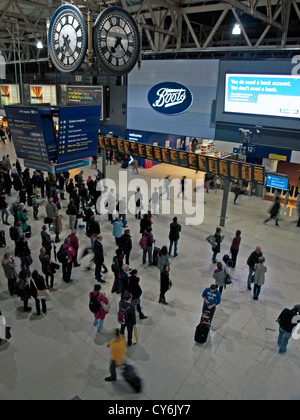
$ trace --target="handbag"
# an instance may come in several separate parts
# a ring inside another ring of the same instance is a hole
[[[41,290],[40,291],[37,287],[33,279],[32,280],[32,281],[34,285],[37,290],[37,298],[38,300],[47,299],[45,298],[49,297],[49,294],[48,289]],[[46,284],[45,285],[46,287]]]
[[[26,265],[29,266],[33,263],[32,257],[29,255],[26,259]]]
[[[214,235],[209,235],[206,239],[211,245],[214,248],[218,246],[218,243],[217,243]]]

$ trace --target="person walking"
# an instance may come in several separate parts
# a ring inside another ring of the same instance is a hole
[[[135,157],[132,163],[132,174],[135,170],[136,174],[138,174],[138,159],[136,158]]]
[[[165,305],[167,305],[170,303],[166,302],[165,296],[165,293],[169,290],[171,285],[170,274],[170,266],[168,265],[164,265],[161,270],[160,275],[160,289],[159,302],[157,303],[161,303]]]
[[[39,299],[38,295],[38,291],[43,291],[47,289],[47,287],[44,278],[39,274],[37,270],[34,270],[32,274],[32,278],[30,284],[30,288],[31,296],[35,299],[36,307],[36,315],[40,316],[41,312],[41,310],[40,303],[42,306],[42,312],[45,314],[47,311],[46,298]]]
[[[106,382],[116,381],[117,377],[116,372],[116,367],[124,365],[125,359],[126,354],[127,350],[125,338],[123,334],[121,334],[119,329],[115,329],[113,339],[109,341],[108,348],[110,348],[110,376],[104,378]]]
[[[64,262],[62,262],[63,279],[66,283],[70,283],[74,281],[71,277],[72,273],[72,264],[73,258],[75,254],[75,250],[70,246],[70,239],[68,236],[64,241],[60,248],[61,250],[61,248],[66,251],[66,258]]]
[[[107,282],[106,281],[102,279],[101,270],[102,270],[102,266],[104,262],[104,254],[102,242],[103,238],[101,234],[98,234],[94,242],[94,253],[95,273],[95,278],[98,282],[103,283]]]
[[[255,265],[258,264],[259,260],[259,258],[263,256],[263,254],[260,246],[257,246],[255,250],[255,251],[252,252],[248,258],[247,263],[247,264],[249,267],[249,272],[247,284],[248,286],[248,290],[252,291],[251,290],[252,276],[253,276],[255,268]]]
[[[126,312],[127,316],[125,320],[125,323],[121,325],[120,332],[120,334],[124,335],[125,329],[126,327],[127,329],[127,345],[128,347],[132,346],[132,336],[134,325],[136,325],[136,317],[135,310],[134,306],[132,302],[132,294],[128,292],[124,294],[124,299],[121,299],[120,303],[119,304],[119,308]]]
[[[177,249],[178,245],[178,241],[180,237],[181,227],[181,226],[177,221],[177,217],[175,217],[174,216],[173,221],[170,225],[169,238],[170,242],[169,249],[169,256],[171,256],[172,252],[173,244],[174,246],[174,256],[175,258],[178,254]]]
[[[281,206],[280,203],[280,197],[276,197],[275,201],[271,208],[269,212],[270,213],[270,217],[267,218],[264,222],[264,224],[267,224],[268,221],[272,219],[275,219],[275,226],[278,226],[279,228],[278,220]]]
[[[253,299],[257,301],[261,290],[261,286],[265,283],[265,273],[267,272],[267,268],[264,264],[265,262],[265,258],[263,257],[259,257],[259,261],[258,264],[255,264],[254,271],[254,279],[253,277],[254,288]]]
[[[125,257],[125,262],[128,266],[129,265],[130,253],[132,249],[132,241],[130,233],[130,229],[125,229],[124,234],[120,237],[119,244],[119,248],[122,250]]]
[[[125,288],[128,292],[132,294],[132,303],[137,311],[138,311],[140,320],[141,319],[147,319],[148,317],[144,315],[141,309],[141,300],[140,298],[142,294],[142,290],[139,283],[140,282],[140,278],[138,276],[138,271],[135,269],[133,269],[130,274],[130,275],[127,280],[127,284]]]
[[[16,282],[17,286],[18,295],[23,303],[23,311],[25,312],[29,312],[33,309],[32,308],[28,306],[28,302],[31,296],[30,287],[28,279],[28,275],[27,270],[23,269],[19,272],[18,278]]]
[[[16,292],[16,280],[18,276],[18,274],[16,268],[16,264],[14,258],[9,253],[5,253],[2,258],[2,261],[1,261],[5,277],[7,278],[8,282],[8,289],[11,296],[13,296]]]
[[[213,263],[217,263],[216,258],[218,253],[220,253],[221,249],[221,243],[223,240],[225,235],[221,236],[222,229],[219,227],[217,227],[216,230],[214,237],[216,242],[216,246],[212,248],[213,254],[212,261]]]
[[[217,286],[213,283],[210,287],[205,289],[202,294],[202,297],[204,301],[202,311],[203,314],[205,311],[209,311],[211,315],[211,320],[212,320],[216,310],[216,307],[220,304],[221,300],[221,295],[219,291],[217,290]]]
[[[135,218],[140,220],[141,218],[141,212],[143,209],[144,208],[143,203],[143,196],[140,190],[140,187],[137,187],[135,194]]]
[[[186,176],[183,176],[180,183],[181,183],[181,190],[178,194],[177,197],[181,196],[179,195],[182,194],[182,198],[184,198],[185,184]]]
[[[241,194],[243,190],[243,189],[241,185],[240,181],[238,181],[235,186],[234,185],[233,191],[235,195],[234,199],[233,204],[236,204],[237,199]]]
[[[169,253],[168,252],[167,246],[163,246],[160,250],[157,257],[157,268],[161,271],[165,264],[166,265],[170,265]]]
[[[108,305],[109,302],[105,294],[100,292],[101,288],[101,284],[95,284],[94,287],[94,291],[90,293],[90,300],[94,297],[96,298],[99,306],[99,310],[95,313],[94,314],[94,320],[93,325],[98,328],[97,329],[97,333],[99,333],[102,331],[105,317],[108,313],[103,307],[101,303],[103,301],[104,305]]]
[[[278,345],[280,354],[286,353],[288,343],[292,335],[293,330],[300,321],[298,320],[296,324],[292,322],[293,318],[300,313],[300,306],[299,304],[290,309],[286,308],[282,311],[277,320],[279,324],[279,328]]]
[[[232,268],[235,268],[236,266],[237,257],[239,250],[241,239],[241,231],[239,230],[237,230],[235,236],[232,241],[232,243],[230,249],[231,254],[232,258]]]
[[[222,295],[223,289],[224,288],[226,288],[226,278],[227,274],[225,269],[223,267],[221,262],[218,262],[217,264],[217,268],[214,270],[213,277],[215,279],[215,283],[219,290],[220,295]]]

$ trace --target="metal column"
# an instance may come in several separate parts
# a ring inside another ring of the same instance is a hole
[[[225,226],[225,223],[227,211],[228,200],[230,189],[230,180],[229,178],[225,178],[224,185],[223,197],[221,213],[220,220],[220,226],[223,227]]]

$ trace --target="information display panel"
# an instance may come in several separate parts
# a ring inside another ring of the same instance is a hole
[[[197,171],[199,170],[198,163],[198,155],[194,153],[187,153],[188,161],[188,165],[190,169],[195,169],[193,170]]]
[[[117,152],[118,152],[118,148],[117,139],[112,138],[110,139],[111,143],[111,150]]]
[[[8,124],[12,134],[17,157],[22,159],[42,163],[50,163],[48,150],[44,132],[43,122],[38,108],[32,107],[18,107],[10,106],[5,108]],[[54,138],[54,131],[52,131],[52,135]]]
[[[130,143],[131,153],[129,154],[132,154],[134,156],[139,156],[138,143],[134,142],[128,142]]]
[[[144,158],[144,159],[146,158],[146,154],[145,145],[143,144],[138,143],[138,154],[140,158]]]
[[[164,148],[162,148],[161,151],[162,155],[162,159],[163,163],[171,164],[170,151],[170,149]]]
[[[162,151],[162,149],[161,148],[157,146],[153,146],[154,158],[155,161],[159,162],[163,162]]]
[[[208,157],[208,172],[209,172],[215,175],[219,175],[218,164],[218,159],[216,158]]]
[[[99,146],[101,149],[105,149],[106,147],[105,148],[105,143],[104,138],[99,136],[98,138]]]
[[[240,166],[239,162],[234,161],[230,161],[230,177],[235,179],[239,179],[240,177]]]
[[[74,106],[69,107],[59,107],[59,127],[57,163],[62,163],[96,155],[97,154],[98,134],[100,126],[100,106]]]
[[[117,140],[118,152],[122,154],[124,154],[125,153],[124,142],[123,140]]]
[[[230,163],[229,161],[224,159],[221,159],[218,161],[219,165],[219,175],[228,178],[230,175]]]
[[[189,167],[188,158],[188,154],[187,152],[179,151],[179,166],[188,168]]]
[[[152,145],[145,145],[146,159],[151,160],[155,160],[154,153],[154,149]]]
[[[131,151],[131,143],[128,141],[124,141],[124,153],[130,156],[132,152]]]
[[[207,156],[201,155],[197,155],[198,157],[198,165],[199,171],[208,172],[208,163]]]
[[[252,182],[252,166],[248,164],[244,163],[241,164],[240,177],[241,179],[248,182]]]
[[[265,175],[265,171],[264,167],[258,166],[254,166],[253,171],[253,178],[252,182],[257,183],[261,185],[264,185]]]
[[[174,150],[170,149],[170,160],[171,164],[176,165],[178,166],[179,164],[179,152],[178,150]]]
[[[105,137],[104,140],[105,144],[105,148],[108,150],[111,150],[111,138]]]

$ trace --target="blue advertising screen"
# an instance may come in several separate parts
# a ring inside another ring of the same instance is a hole
[[[266,184],[267,187],[269,187],[286,191],[288,190],[288,183],[289,181],[287,177],[282,177],[274,175],[267,175]]]
[[[83,158],[84,157],[89,157],[97,154],[98,136],[98,132],[100,125],[100,120],[101,106],[71,106],[69,107],[60,107],[59,114],[59,125],[58,148],[58,152],[57,163],[63,163]]]
[[[300,76],[284,75],[237,74],[231,74],[226,74],[224,111],[232,113],[249,114],[263,115],[277,117],[300,118]]]
[[[40,110],[35,107],[29,107],[7,106],[5,110],[8,122],[8,127],[10,128],[14,142],[17,157],[23,159],[41,163],[50,163],[46,137],[47,137],[52,144],[54,141],[54,132],[49,129],[49,124],[45,127],[42,120]]]

